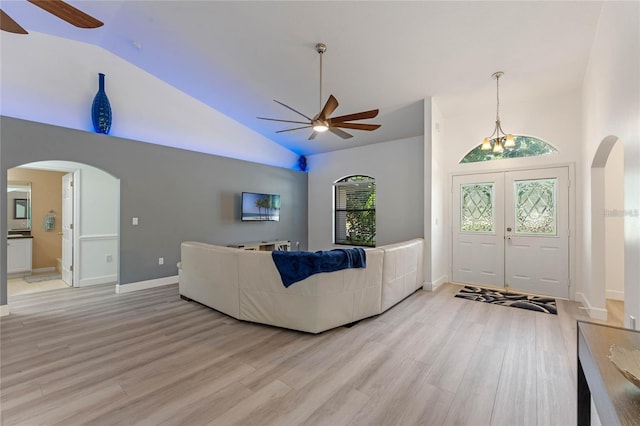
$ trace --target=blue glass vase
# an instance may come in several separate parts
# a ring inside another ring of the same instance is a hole
[[[303,155],[301,155],[298,160],[298,167],[300,171],[306,172],[307,170],[307,158]]]
[[[92,109],[92,121],[96,133],[108,134],[109,133],[112,121],[112,115],[110,103],[104,89],[104,81],[105,75],[99,72],[99,89],[93,100]]]

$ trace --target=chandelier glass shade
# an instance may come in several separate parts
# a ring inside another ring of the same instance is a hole
[[[507,134],[502,130],[499,114],[499,79],[503,76],[504,72],[498,71],[491,76],[496,79],[496,89],[497,97],[496,95],[497,102],[495,128],[491,136],[485,137],[481,146],[481,150],[491,150],[496,153],[500,153],[504,151],[504,147],[510,149],[515,147],[515,141],[512,134]]]

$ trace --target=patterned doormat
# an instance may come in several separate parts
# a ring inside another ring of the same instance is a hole
[[[557,314],[556,300],[552,298],[539,296],[534,296],[509,292],[492,289],[488,289],[470,286],[465,286],[454,296],[456,297],[499,305],[519,308],[551,314]]]

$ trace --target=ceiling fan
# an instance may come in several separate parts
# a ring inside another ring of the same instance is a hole
[[[308,121],[296,121],[261,117],[257,117],[258,119],[288,123],[303,124],[304,126],[297,127],[276,131],[276,133],[280,133],[309,128],[314,129],[308,140],[314,139],[318,134],[327,130],[344,139],[350,138],[354,136],[341,129],[347,129],[371,131],[378,129],[382,125],[376,124],[352,123],[349,121],[354,121],[373,118],[378,115],[379,110],[377,109],[335,117],[329,117],[337,108],[339,104],[336,98],[331,94],[322,108],[322,57],[327,48],[324,43],[318,43],[315,47],[320,56],[320,112],[312,118],[281,102],[274,99],[274,101],[292,111],[305,118]]]
[[[100,21],[61,0],[26,0],[36,6],[73,25],[80,28],[98,28],[104,24]],[[28,34],[28,32],[7,14],[0,9],[0,30],[18,34]]]

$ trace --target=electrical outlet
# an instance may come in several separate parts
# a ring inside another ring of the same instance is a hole
[[[138,219],[137,217],[133,217],[132,220],[132,225],[136,226],[137,224],[138,226]]]
[[[113,259],[112,255],[106,255],[106,262],[112,262],[113,260]]]
[[[158,264],[161,265],[165,264],[164,263],[164,258],[162,257],[161,256],[158,260]]]

